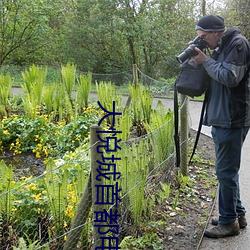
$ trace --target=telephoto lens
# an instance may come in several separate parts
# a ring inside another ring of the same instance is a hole
[[[183,52],[176,57],[178,62],[181,63],[182,63],[188,59],[198,54],[195,50],[195,47],[200,48],[198,49],[202,50],[206,48],[207,48],[207,44],[201,37],[197,36]]]

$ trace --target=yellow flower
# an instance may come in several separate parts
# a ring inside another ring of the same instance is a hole
[[[30,184],[26,186],[26,189],[29,191],[33,191],[37,190],[37,185],[33,183],[30,183]]]
[[[15,149],[13,155],[17,155],[22,153],[22,151],[20,151],[16,149],[16,151]]]
[[[71,197],[71,199],[72,203],[76,203],[76,196],[75,195]]]
[[[72,218],[74,217],[73,206],[72,205],[68,205],[65,212],[65,215],[70,216],[68,217]]]
[[[36,152],[36,158],[40,159],[41,157],[40,153],[38,152]]]
[[[10,134],[8,130],[4,130],[3,133],[5,135],[9,135]]]
[[[41,199],[41,193],[38,194],[34,195],[31,196],[37,201],[40,201]]]
[[[46,147],[43,147],[43,150],[42,150],[46,157],[48,157],[48,155],[49,155]]]

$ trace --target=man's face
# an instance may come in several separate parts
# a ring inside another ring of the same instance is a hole
[[[196,32],[198,36],[202,38],[207,43],[209,48],[211,49],[215,49],[218,45],[219,40],[220,40],[221,35],[220,33],[222,32],[208,32],[201,30],[197,30]]]

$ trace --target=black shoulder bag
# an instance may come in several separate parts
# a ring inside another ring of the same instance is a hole
[[[180,153],[179,130],[179,125],[178,118],[179,120],[178,107],[178,93],[192,97],[197,96],[201,96],[204,92],[205,95],[202,107],[199,124],[194,146],[193,151],[190,158],[189,163],[191,162],[197,146],[202,126],[202,123],[206,105],[207,99],[207,89],[209,77],[202,65],[199,65],[191,58],[181,64],[181,69],[179,74],[175,82],[174,95],[174,113],[175,133],[174,137],[175,141],[176,153],[176,166],[179,167],[180,165]]]
[[[180,72],[177,78],[175,83],[177,92],[183,94],[183,95],[187,95],[191,97],[197,96],[201,96],[205,91],[207,87],[207,80],[208,76],[203,66],[204,65],[199,65],[191,58],[182,63],[180,67]]]

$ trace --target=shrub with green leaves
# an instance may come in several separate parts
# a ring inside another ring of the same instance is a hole
[[[73,151],[88,139],[90,128],[90,126],[99,120],[99,113],[92,107],[88,107],[83,114],[67,124],[65,122],[55,123],[51,122],[49,116],[38,116],[34,119],[24,116],[20,116],[14,115],[10,117],[2,119],[0,122],[0,148],[2,152],[11,150],[14,155],[26,152],[33,152],[37,158],[62,155],[68,151]]]

